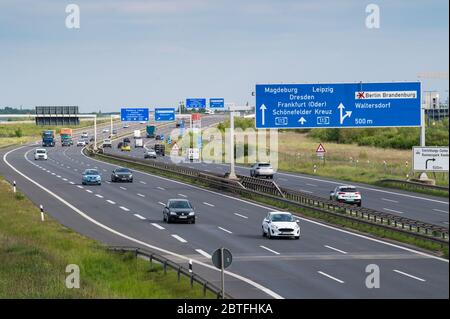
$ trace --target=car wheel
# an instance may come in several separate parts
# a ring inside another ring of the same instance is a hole
[[[267,238],[270,239],[272,239],[271,232],[270,228],[268,228],[267,234]]]
[[[301,237],[299,236],[298,236],[293,237],[297,240]]]
[[[166,221],[169,225],[171,222],[171,220],[169,216],[167,216],[167,219]]]
[[[263,227],[262,228],[262,237],[266,237],[266,234]]]
[[[361,207],[362,205],[361,201],[360,203],[357,204],[358,207]]]

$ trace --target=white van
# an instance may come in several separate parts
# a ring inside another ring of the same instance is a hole
[[[47,160],[48,158],[47,150],[42,148],[41,148],[34,150],[34,159],[37,160]]]

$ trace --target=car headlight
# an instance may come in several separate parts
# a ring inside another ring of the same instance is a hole
[[[170,215],[176,215],[176,213],[174,212],[170,212]]]
[[[189,216],[191,216],[195,215],[195,212],[191,212],[190,211]]]
[[[272,227],[273,229],[278,230],[278,227],[276,225],[272,225]]]
[[[113,175],[116,177],[118,177],[118,175],[116,174]]]
[[[299,225],[297,224],[295,224],[294,229],[299,229]]]

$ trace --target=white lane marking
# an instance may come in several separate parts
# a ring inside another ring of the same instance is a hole
[[[52,175],[56,175],[53,171],[51,174]]]
[[[378,243],[387,246],[396,248],[401,250],[406,251],[422,256],[432,259],[442,261],[440,262],[450,263],[447,259],[416,250],[403,246],[389,242],[367,236],[326,224],[305,218],[298,218],[299,220],[322,227],[329,229],[355,237],[364,239],[369,241]],[[269,207],[242,199],[234,197],[196,186],[182,182],[173,180],[160,176],[137,170],[135,172],[171,183],[180,185],[218,196],[243,203],[252,206],[261,208],[267,211],[273,211],[273,208]],[[109,165],[113,167],[117,167],[115,165],[95,159],[89,158],[90,160],[99,162],[105,165]],[[80,151],[81,155],[88,158],[82,151]],[[11,151],[15,151],[21,148],[21,147]],[[394,194],[391,192],[387,192],[385,193]],[[340,185],[343,183],[334,183]],[[446,201],[442,203],[448,204]]]
[[[244,215],[242,215],[238,213],[234,213],[234,215],[238,216],[245,219],[248,219],[248,217]]]
[[[123,206],[120,206],[119,208],[125,211],[129,211],[129,209]]]
[[[189,196],[179,193],[178,196],[180,196],[186,198]]]
[[[142,181],[140,181],[140,183],[146,185],[144,184],[148,184],[146,182]]]
[[[163,202],[158,202],[158,204],[165,206],[167,204],[161,203]]]
[[[162,187],[157,187],[157,189],[164,190],[166,189]]]
[[[382,209],[390,212],[401,214],[405,214],[403,212],[399,211],[386,208],[384,208]]]
[[[215,207],[216,206],[207,202],[203,202],[203,204],[211,207]]]
[[[120,186],[119,188],[123,190],[127,190],[127,188]]]
[[[187,241],[181,237],[175,234],[172,234],[171,236],[179,241],[183,243],[186,243]]]
[[[263,248],[264,249],[277,255],[280,255],[280,253],[273,250],[264,246],[260,245],[259,247]]]
[[[87,189],[86,192],[91,193],[93,193],[91,190]]]
[[[107,202],[114,205],[115,204],[116,204],[114,201],[110,200],[106,200],[106,202]]]
[[[195,251],[207,258],[210,259],[212,258],[212,256],[206,252],[200,249],[195,249]]]
[[[76,184],[72,181],[70,181],[68,182],[72,185]]]
[[[138,218],[142,220],[146,220],[146,218],[138,214],[134,214],[134,216],[136,216]]]
[[[314,187],[315,187],[319,186],[315,184],[306,183],[306,185]]]
[[[348,253],[344,251],[333,247],[328,245],[323,246],[325,247],[335,251],[339,252],[343,254],[347,254]]]
[[[314,192],[310,191],[301,189],[299,189],[299,192],[308,193],[312,194]]]
[[[78,169],[74,169],[74,171],[78,171]]]
[[[422,282],[425,282],[426,280],[412,275],[395,269],[393,271],[400,274],[414,279]]]
[[[227,233],[232,234],[232,232],[226,229],[219,226],[218,227],[218,228]]]
[[[106,182],[106,183],[111,184],[111,182],[107,181]]]
[[[449,212],[447,211],[442,210],[438,209],[433,209],[433,211],[439,212],[447,214],[449,214]]]
[[[137,196],[144,197],[146,196],[143,194],[137,193]]]
[[[57,178],[61,178],[61,176],[60,175],[56,175]]]
[[[151,225],[161,230],[164,230],[165,228],[156,223],[151,223]]]
[[[102,195],[98,194],[94,195],[99,198],[104,198]]]
[[[105,172],[107,172],[107,170],[105,169],[102,170]]]
[[[80,185],[77,185],[78,188],[83,189],[84,187]]]
[[[72,167],[68,166],[65,168],[69,169]]]
[[[384,201],[396,203],[400,203],[398,201],[390,199],[384,198],[381,199]]]
[[[406,197],[418,199],[428,201],[446,204],[449,205],[449,202],[446,202],[429,198],[417,196],[406,194],[398,193],[391,191],[387,191],[359,185],[358,188],[377,192]],[[341,182],[337,182],[308,177],[295,175],[286,173],[283,173],[277,172],[277,174],[282,175],[293,177],[301,179],[305,179],[312,180],[324,183],[332,184],[336,185],[340,185],[344,184]]]
[[[68,181],[68,179],[67,178],[63,178],[63,181]]]
[[[318,273],[333,280],[338,282],[342,284],[345,282],[328,274],[321,271],[318,271]]]

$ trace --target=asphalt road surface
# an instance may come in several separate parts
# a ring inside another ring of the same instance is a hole
[[[38,205],[43,204],[47,213],[75,231],[109,244],[144,247],[154,249],[180,263],[187,264],[189,259],[193,259],[195,272],[218,284],[220,276],[211,263],[210,256],[214,250],[222,246],[229,248],[235,258],[226,275],[226,291],[238,298],[449,298],[448,261],[408,248],[339,229],[305,219],[300,219],[301,240],[269,240],[261,236],[261,221],[270,208],[226,195],[141,172],[134,172],[134,183],[110,183],[110,173],[116,166],[88,158],[76,146],[63,148],[59,144],[54,148],[49,148],[49,161],[34,161],[32,154],[37,145],[26,146],[1,151],[0,171],[9,181],[16,180],[19,189]],[[198,217],[196,225],[162,223],[162,208],[169,198],[187,198],[193,203]],[[81,172],[88,168],[96,168],[102,173],[104,182],[101,186],[81,186]],[[377,265],[380,270],[380,288],[366,288],[367,265]],[[404,197],[387,197],[392,195],[371,191],[379,196],[395,199]],[[438,202],[425,201],[430,208]],[[298,179],[303,187],[304,180]]]

